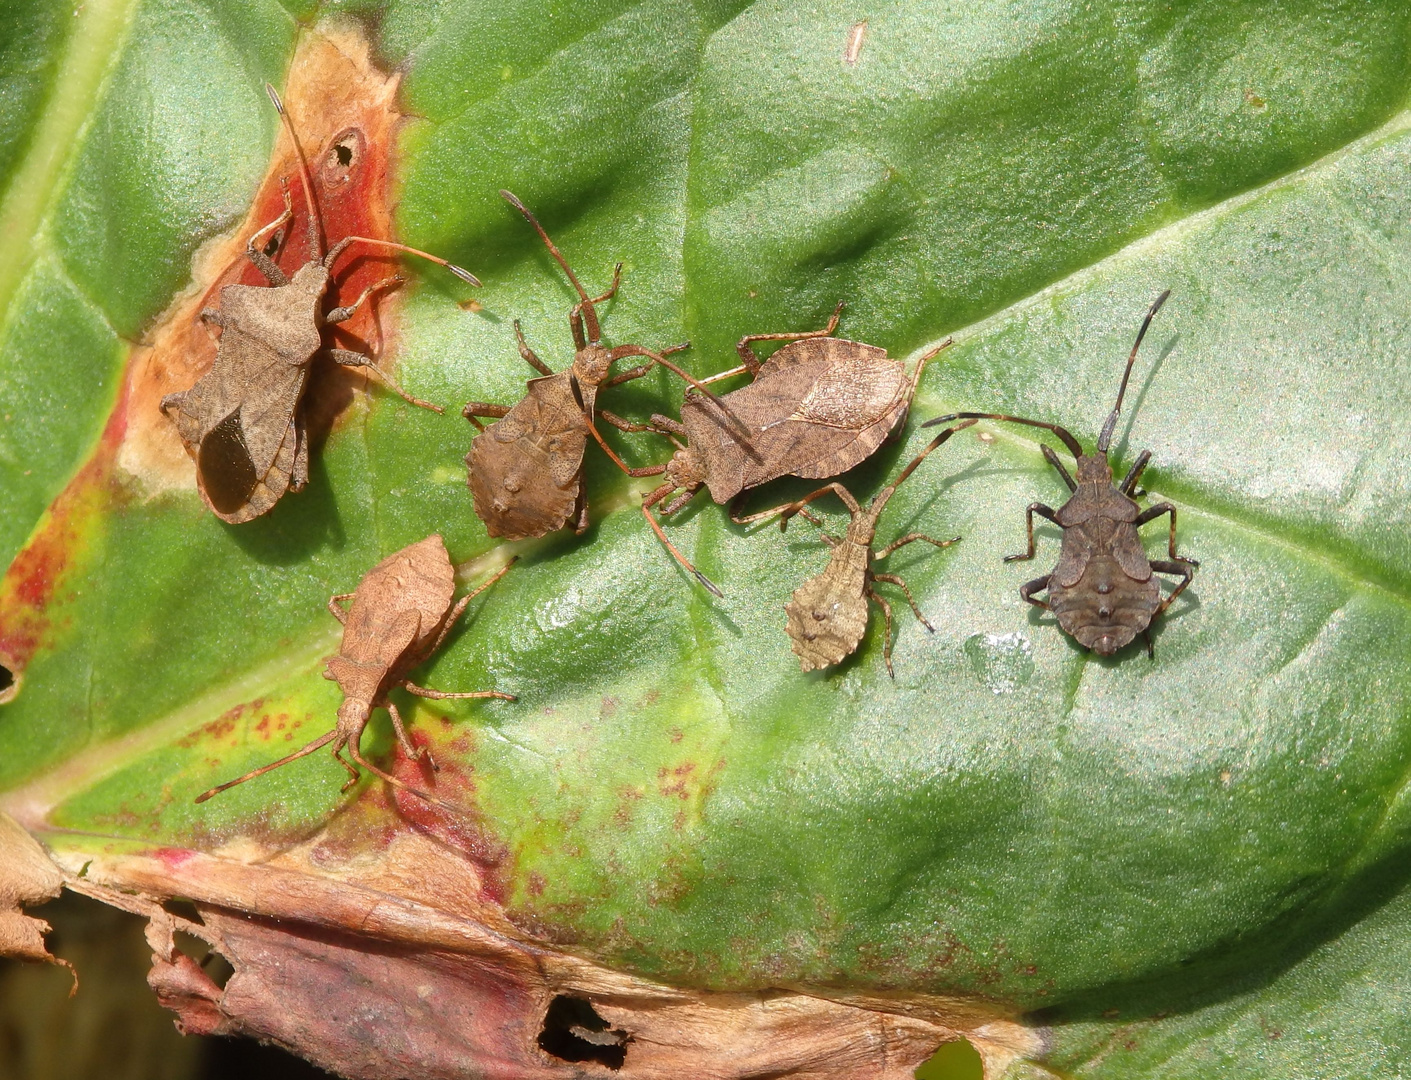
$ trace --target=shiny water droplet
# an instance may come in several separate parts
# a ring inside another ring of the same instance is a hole
[[[1034,667],[1029,640],[1022,633],[1013,632],[1005,634],[978,633],[971,636],[964,642],[964,650],[978,676],[995,695],[1011,693],[1019,686],[1028,682],[1033,675]]]

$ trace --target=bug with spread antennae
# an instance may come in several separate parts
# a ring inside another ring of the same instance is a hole
[[[648,424],[631,424],[603,409],[603,418],[624,431],[652,431],[671,440],[677,452],[664,464],[631,469],[608,448],[594,428],[593,435],[620,467],[636,478],[665,474],[665,481],[643,499],[642,511],[652,529],[676,560],[717,596],[721,592],[667,540],[651,509],[661,503],[665,517],[684,507],[703,486],[718,504],[731,503],[731,519],[739,523],[738,507],[745,491],[786,475],[819,480],[842,474],[864,460],[903,425],[926,363],[951,343],[949,339],[919,357],[910,372],[878,346],[832,337],[843,306],[840,302],[823,330],[747,335],[735,345],[743,364],[702,381],[712,383],[748,372],[754,381],[722,397],[727,413],[710,407],[700,395],[687,390],[679,422],[657,413]],[[782,341],[787,343],[762,362],[752,349],[753,342]]]
[[[1035,555],[1034,516],[1045,518],[1063,529],[1060,559],[1052,572],[1021,585],[1020,595],[1026,602],[1054,613],[1061,628],[1084,646],[1105,657],[1130,643],[1139,632],[1144,635],[1149,655],[1155,656],[1149,626],[1188,587],[1199,562],[1176,554],[1177,509],[1167,501],[1142,510],[1132,497],[1152,453],[1143,449],[1120,484],[1115,484],[1107,455],[1138,350],[1152,320],[1171,293],[1167,289],[1151,304],[1128,357],[1116,402],[1100,431],[1094,454],[1087,455],[1072,434],[1059,425],[1005,414],[962,412],[929,421],[927,426],[963,418],[1004,420],[1040,428],[1054,433],[1075,457],[1077,477],[1072,477],[1052,449],[1044,444],[1041,451],[1073,495],[1057,511],[1037,501],[1027,507],[1027,551],[1007,557],[1005,561],[1032,559]],[[1169,514],[1168,560],[1148,560],[1137,529],[1164,514]],[[1165,599],[1154,573],[1176,576],[1181,579]],[[1047,590],[1047,601],[1033,595]]]
[[[890,604],[874,587],[880,581],[900,588],[918,621],[931,633],[935,629],[921,612],[904,580],[895,574],[875,572],[873,565],[907,544],[923,540],[942,550],[960,540],[958,536],[944,541],[913,531],[877,551],[872,548],[880,515],[897,489],[927,457],[957,431],[976,423],[968,419],[942,431],[863,509],[845,486],[835,481],[789,504],[743,518],[743,522],[757,521],[779,516],[781,532],[796,513],[818,524],[822,524],[805,509],[811,501],[832,492],[850,512],[850,523],[842,539],[823,534],[823,539],[833,550],[826,569],[797,588],[785,608],[787,619],[786,629],[804,672],[836,665],[856,650],[866,631],[870,612],[869,601],[876,602],[884,614],[884,660],[889,676],[896,677],[892,663],[892,612]]]
[[[719,398],[666,357],[689,346],[684,344],[657,351],[633,344],[605,347],[596,306],[616,295],[623,265],[617,264],[610,287],[601,296],[591,297],[535,216],[511,192],[500,193],[535,230],[580,297],[568,316],[576,351],[571,367],[555,374],[528,346],[517,319],[514,328],[521,357],[543,376],[529,381],[526,396],[513,407],[473,401],[464,406],[461,414],[479,430],[465,459],[475,512],[485,524],[489,535],[515,539],[544,536],[573,520],[576,532],[581,533],[588,527],[588,507],[583,480],[584,452],[599,388],[615,386],[647,374],[657,364],[672,371],[719,403]],[[627,357],[643,357],[649,362],[610,377],[612,364]],[[481,417],[496,419],[488,427],[480,423]]]
[[[442,266],[472,286],[480,283],[471,273],[434,255],[386,239],[346,235],[325,252],[321,216],[306,160],[292,121],[275,89],[265,86],[296,152],[307,213],[308,261],[290,278],[261,246],[264,239],[293,220],[293,206],[287,180],[283,182],[284,211],[249,237],[244,253],[270,284],[263,286],[228,284],[220,289],[220,307],[202,309],[200,319],[220,330],[216,356],[209,370],[188,390],[165,395],[159,407],[173,420],[187,450],[196,462],[198,489],[207,506],[225,522],[242,523],[268,512],[287,490],[300,491],[307,483],[309,443],[301,404],[313,360],[322,353],[340,365],[367,369],[409,403],[439,412],[441,408],[408,395],[369,355],[324,345],[324,328],[348,320],[371,296],[404,280],[394,275],[368,286],[351,304],[324,310],[324,300],[336,261],[354,243],[418,255]]]
[[[455,693],[427,689],[411,682],[407,675],[436,652],[472,599],[499,580],[513,566],[513,559],[452,607],[455,586],[454,571],[440,534],[434,534],[383,559],[363,577],[354,592],[331,597],[327,608],[344,627],[339,653],[328,658],[324,677],[337,682],[344,695],[333,730],[280,759],[205,791],[194,800],[200,802],[332,744],[332,756],[350,773],[343,792],[358,782],[360,767],[426,801],[453,810],[457,808],[369,763],[361,754],[359,741],[374,708],[386,708],[404,754],[435,766],[426,749],[413,746],[390,692],[397,687],[432,700],[497,698],[514,702],[515,696],[496,690]],[[347,611],[340,606],[346,600],[353,601]],[[346,748],[353,762],[340,755]]]

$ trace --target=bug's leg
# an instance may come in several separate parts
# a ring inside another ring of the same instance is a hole
[[[307,485],[309,473],[309,443],[306,429],[302,417],[297,417],[293,423],[293,436],[295,440],[295,453],[289,483],[290,490],[297,493]]]
[[[1166,513],[1170,513],[1170,528],[1168,542],[1168,553],[1173,560],[1194,567],[1199,566],[1199,561],[1180,556],[1176,553],[1176,533],[1177,511],[1172,504],[1164,502],[1151,507],[1136,518],[1134,525],[1139,527]]]
[[[410,793],[429,803],[455,813],[461,813],[461,809],[434,796],[385,772],[364,759],[356,745],[350,742],[348,746],[350,755],[356,763],[386,782]]]
[[[330,613],[342,624],[346,624],[347,612],[340,606],[341,602],[351,599],[356,594],[352,592],[341,594],[336,594],[330,597],[327,606]]]
[[[607,410],[599,410],[598,415],[612,426],[622,431],[630,433],[651,432],[660,433],[656,427],[649,423],[644,424],[628,421]]]
[[[351,305],[341,306],[330,310],[324,317],[324,322],[332,324],[340,323],[352,317],[358,308],[374,293],[400,284],[405,280],[399,275],[393,275],[368,286]]]
[[[395,380],[378,366],[373,358],[357,352],[336,348],[328,348],[327,352],[334,362],[347,367],[364,367],[372,372],[390,389],[409,403],[435,412],[439,414],[444,413],[444,408],[435,404],[411,396],[398,385]]]
[[[1049,604],[1045,601],[1033,598],[1033,593],[1046,590],[1049,586],[1051,573],[1023,584],[1020,589],[1021,599],[1044,610],[1050,610]]]
[[[585,416],[585,421],[590,433],[610,459],[627,475],[637,477],[660,475],[667,470],[666,464],[636,468],[628,466],[603,439],[590,419]],[[582,476],[580,471],[580,498],[583,502],[582,521],[579,533],[586,529],[586,498],[583,494]]]
[[[1035,540],[1033,530],[1033,518],[1036,513],[1040,516],[1057,524],[1056,511],[1042,503],[1034,502],[1027,507],[1027,533],[1028,545],[1026,553],[1011,555],[1004,558],[1004,562],[1033,559],[1035,553]]]
[[[937,540],[927,535],[918,533],[909,533],[873,554],[873,560],[879,560],[883,559],[896,550],[908,544],[919,540],[928,542],[941,549],[952,545],[960,540],[960,536],[954,537],[944,541]]]
[[[231,781],[219,785],[202,793],[193,801],[200,803],[223,791],[273,770],[316,751],[334,740],[338,731],[335,729],[286,756],[249,772]],[[337,747],[333,752],[337,757]]]
[[[1045,458],[1059,474],[1071,493],[1077,490],[1077,484],[1055,453],[1047,444],[1041,444],[1041,450]]]
[[[461,599],[451,611],[436,640],[428,651],[428,655],[434,654],[439,648],[470,602],[481,593],[501,579],[518,560],[519,556],[515,555],[493,575]]]
[[[578,487],[577,502],[577,519],[575,525],[575,535],[581,535],[589,528],[589,511],[583,467],[580,465],[577,478]]]
[[[1171,594],[1164,599],[1154,614],[1158,615],[1164,612],[1170,605],[1189,585],[1193,578],[1194,564],[1187,560],[1168,561],[1164,560],[1151,560],[1150,565],[1153,570],[1160,573],[1181,576],[1183,580],[1175,587]]]
[[[448,699],[476,699],[493,698],[510,701],[517,701],[517,697],[512,694],[495,690],[468,692],[444,692],[425,688],[409,682],[402,682],[402,687],[414,695],[426,698],[439,700]]]
[[[271,258],[265,254],[258,244],[260,238],[286,224],[292,217],[292,202],[287,177],[282,180],[283,195],[285,206],[284,211],[275,219],[253,234],[247,241],[246,255],[272,286],[283,286],[289,284],[289,279]]]
[[[893,619],[892,610],[888,601],[869,586],[866,590],[866,596],[877,603],[882,610],[884,617],[884,660],[889,676],[894,679],[895,675],[891,659],[892,645]]]
[[[1119,490],[1130,497],[1135,489],[1141,474],[1147,465],[1151,457],[1151,451],[1143,450],[1133,464],[1120,486]]]
[[[895,585],[901,589],[917,620],[930,632],[934,633],[934,626],[924,617],[905,582],[899,576],[890,574],[873,574],[874,579]]]
[[[467,403],[462,410],[463,417],[471,423],[480,431],[485,431],[485,425],[481,424],[476,417],[485,417],[495,419],[503,418],[511,411],[512,407],[472,401]]]
[[[340,747],[335,747],[332,752],[334,758],[350,773],[350,778],[340,787],[340,792],[345,793],[358,783],[361,778],[358,768],[343,758],[340,753]],[[349,749],[357,761],[359,756],[355,750]]]
[[[844,486],[837,482],[833,482],[812,492],[800,499],[771,509],[744,516],[735,516],[732,505],[731,520],[737,524],[746,524],[770,518],[776,515],[780,517],[781,532],[785,530],[789,518],[801,513],[806,505],[816,499],[831,492],[836,495],[853,516],[860,513],[860,508],[855,500]]]
[[[410,739],[398,710],[389,699],[385,704],[386,709],[391,717],[397,739],[404,753],[410,758],[419,762],[424,761],[428,762],[434,770],[439,771],[439,767],[426,747],[417,747]]]
[[[219,337],[214,333],[212,326],[224,329],[225,323],[223,317],[218,309],[210,308],[204,308],[199,313],[199,317],[208,336],[214,344],[219,345]]]
[[[520,322],[516,319],[513,323],[516,340],[521,357],[544,376],[550,376],[555,373],[544,363],[537,356],[529,346],[522,332]]]
[[[627,370],[609,378],[599,385],[603,387],[613,387],[644,376],[650,372],[655,365],[654,363],[648,363]]]
[[[824,329],[815,331],[751,335],[746,335],[737,342],[736,349],[743,363],[744,370],[754,377],[763,363],[750,347],[752,342],[761,341],[791,341],[830,336],[836,328],[844,303],[840,300]]]
[[[1154,661],[1154,645],[1149,627],[1143,630],[1143,636],[1145,641],[1149,659]]]
[[[595,343],[599,341],[601,334],[596,318],[595,305],[606,301],[614,296],[619,286],[623,264],[619,262],[615,266],[612,284],[605,293],[598,297],[585,299],[574,305],[570,313],[570,324],[577,350],[582,350],[590,339]],[[588,332],[585,336],[582,311],[586,307],[589,313]]]

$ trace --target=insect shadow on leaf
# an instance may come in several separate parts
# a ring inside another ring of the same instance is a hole
[[[1137,353],[1153,319],[1171,293],[1166,289],[1150,305],[1128,357],[1115,405],[1102,426],[1093,455],[1085,455],[1075,437],[1059,425],[1004,414],[963,412],[928,420],[927,426],[965,418],[1011,421],[1044,429],[1056,435],[1076,459],[1076,481],[1047,444],[1041,451],[1073,495],[1058,511],[1036,501],[1027,507],[1027,551],[1006,557],[1006,561],[1029,560],[1035,556],[1034,515],[1047,519],[1063,529],[1059,562],[1052,572],[1021,585],[1020,595],[1026,602],[1054,613],[1061,628],[1081,644],[1102,656],[1111,655],[1142,633],[1150,657],[1155,657],[1149,626],[1188,587],[1199,562],[1176,554],[1177,509],[1166,501],[1142,511],[1132,496],[1152,453],[1142,450],[1121,483],[1115,484],[1107,455]],[[1168,560],[1148,560],[1137,529],[1164,514],[1169,514]],[[1163,599],[1155,572],[1181,578],[1171,593]],[[1033,594],[1047,590],[1046,602]]]
[[[821,536],[833,551],[825,569],[799,587],[785,606],[787,618],[786,629],[804,672],[836,665],[857,649],[865,633],[870,613],[869,601],[876,602],[884,614],[884,660],[889,676],[895,677],[892,661],[892,610],[889,602],[874,588],[878,581],[899,587],[918,621],[931,633],[935,629],[921,612],[904,580],[895,574],[876,572],[872,567],[895,551],[916,541],[925,541],[942,550],[960,540],[959,536],[943,541],[918,532],[910,532],[878,551],[872,550],[879,517],[898,488],[926,458],[957,431],[975,424],[971,419],[941,431],[864,510],[845,486],[835,481],[789,504],[741,518],[744,523],[779,517],[781,533],[792,516],[801,515],[820,527],[823,523],[806,509],[809,503],[831,492],[844,504],[851,517],[844,537]]]
[[[377,768],[362,757],[358,744],[373,709],[384,708],[389,712],[399,745],[408,757],[437,768],[428,751],[412,744],[395,704],[388,695],[396,687],[418,696],[437,700],[495,698],[514,702],[515,696],[498,690],[446,692],[424,688],[409,681],[408,674],[435,653],[471,601],[507,573],[513,559],[453,606],[454,571],[440,534],[434,534],[385,558],[365,575],[353,593],[332,595],[327,608],[344,626],[339,653],[328,658],[324,677],[337,682],[344,695],[334,729],[285,757],[202,793],[195,801],[200,802],[333,743],[332,755],[350,773],[345,792],[360,780],[359,765],[389,783],[434,804],[453,811],[459,809]],[[340,755],[346,747],[352,763]],[[340,605],[353,601],[347,610]]]
[[[528,346],[517,319],[514,326],[520,356],[543,377],[528,381],[526,396],[513,407],[474,401],[466,403],[461,414],[479,430],[465,459],[475,510],[491,536],[518,539],[541,536],[561,528],[572,519],[579,535],[588,527],[588,506],[583,479],[583,460],[598,390],[642,377],[656,364],[669,369],[703,392],[719,407],[719,399],[699,381],[664,357],[689,347],[688,343],[656,351],[632,343],[606,348],[596,307],[616,295],[623,265],[617,263],[609,289],[599,296],[591,298],[567,262],[533,214],[511,192],[500,193],[533,227],[580,297],[568,316],[576,351],[571,367],[555,374]],[[647,363],[610,377],[612,364],[626,357],[646,357]],[[479,418],[495,418],[487,428]]]
[[[732,503],[731,519],[740,524],[739,500],[746,490],[786,475],[818,480],[840,475],[863,461],[903,425],[926,363],[951,343],[949,338],[920,357],[909,375],[903,363],[889,358],[883,348],[833,337],[843,306],[840,302],[822,331],[746,335],[735,345],[742,364],[701,381],[708,384],[747,373],[753,378],[749,384],[723,396],[729,423],[698,394],[687,390],[678,421],[656,413],[647,424],[629,423],[604,410],[601,416],[624,431],[659,433],[678,449],[665,464],[632,469],[609,449],[595,427],[592,433],[616,464],[634,478],[666,474],[664,482],[644,497],[642,511],[653,531],[677,561],[714,595],[722,594],[668,539],[650,508],[663,502],[662,515],[670,516],[685,506],[704,485],[717,504]],[[782,341],[787,343],[762,362],[754,351],[753,342]]]
[[[307,210],[309,261],[289,278],[271,257],[278,249],[278,234],[294,217],[287,177],[283,180],[284,212],[248,237],[245,255],[270,284],[263,286],[229,284],[220,289],[220,307],[202,309],[199,318],[220,330],[215,360],[191,389],[164,396],[160,408],[174,421],[187,450],[196,461],[198,489],[209,508],[224,521],[241,524],[269,511],[287,490],[299,491],[308,483],[309,440],[302,402],[312,361],[321,353],[343,366],[367,369],[409,403],[441,413],[442,408],[409,395],[366,354],[323,344],[324,327],[346,321],[373,295],[403,282],[397,274],[370,285],[349,305],[323,309],[335,262],[351,244],[360,243],[418,255],[440,265],[471,285],[480,284],[471,273],[434,255],[389,240],[346,235],[325,252],[321,218],[308,167],[293,124],[275,89],[265,86],[295,148]]]

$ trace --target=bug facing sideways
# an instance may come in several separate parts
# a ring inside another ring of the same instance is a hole
[[[260,240],[288,223],[294,217],[289,189],[284,183],[284,212],[250,236],[244,253],[270,284],[262,286],[227,284],[220,289],[220,307],[201,310],[200,319],[221,329],[216,356],[209,370],[188,390],[165,395],[160,408],[172,419],[197,468],[198,489],[210,510],[227,523],[242,523],[268,512],[287,490],[299,491],[307,484],[309,445],[301,404],[313,359],[322,352],[339,365],[367,368],[409,403],[441,412],[439,407],[409,396],[365,354],[323,345],[324,326],[348,320],[371,295],[403,281],[396,275],[371,284],[352,304],[324,311],[324,296],[331,282],[333,264],[352,243],[363,243],[419,255],[439,264],[472,285],[480,284],[472,274],[435,256],[391,241],[346,235],[324,253],[321,218],[306,161],[291,120],[274,88],[265,87],[282,119],[298,158],[308,217],[308,261],[290,278],[260,246]]]
[[[1107,455],[1138,349],[1156,313],[1171,294],[1167,289],[1150,305],[1130,353],[1114,407],[1101,428],[1093,455],[1085,455],[1075,436],[1056,424],[998,413],[962,412],[928,421],[926,426],[962,419],[992,419],[1020,423],[1048,430],[1058,437],[1075,458],[1077,477],[1072,477],[1051,448],[1043,444],[1043,454],[1073,495],[1057,511],[1037,501],[1027,507],[1027,551],[1007,557],[1006,561],[1033,559],[1035,554],[1034,515],[1047,519],[1063,529],[1060,558],[1052,572],[1021,585],[1020,597],[1029,603],[1053,612],[1062,630],[1099,655],[1111,655],[1143,633],[1149,654],[1154,655],[1149,626],[1189,585],[1198,562],[1176,554],[1177,509],[1167,501],[1144,510],[1131,498],[1152,453],[1143,449],[1120,484],[1115,484]],[[1137,529],[1164,514],[1170,514],[1168,560],[1148,560]],[[1173,575],[1181,579],[1165,599],[1154,573]],[[1033,595],[1047,590],[1047,601]]]

